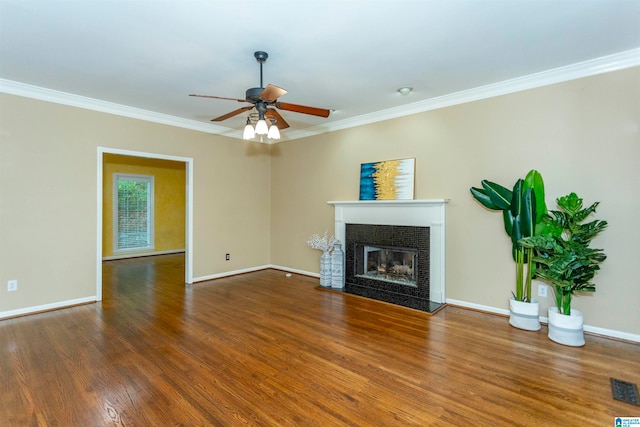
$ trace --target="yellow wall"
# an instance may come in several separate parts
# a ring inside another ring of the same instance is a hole
[[[159,159],[126,156],[106,153],[104,157],[103,176],[103,257],[114,256],[113,231],[113,174],[118,173],[154,176],[154,252],[185,250],[186,174],[185,176],[186,163]]]
[[[589,203],[601,201],[596,217],[609,221],[609,228],[593,242],[609,255],[596,278],[597,292],[574,298],[574,307],[585,312],[585,324],[640,335],[640,289],[636,267],[640,258],[638,215],[640,211],[640,68],[634,68],[465,104],[276,145],[277,155],[272,156],[272,263],[306,271],[319,272],[319,252],[305,247],[308,236],[334,229],[333,207],[325,203],[330,200],[357,200],[359,196],[359,171],[360,163],[401,158],[416,158],[415,198],[420,199],[451,198],[447,208],[447,255],[446,260],[447,298],[486,307],[508,309],[508,298],[514,287],[515,268],[511,256],[509,239],[504,232],[501,215],[484,209],[469,193],[470,186],[479,186],[481,179],[489,179],[509,187],[531,169],[538,169],[545,179],[548,204],[555,209],[555,198],[575,191]],[[541,299],[541,315],[546,316],[546,308],[554,303],[551,295]]]

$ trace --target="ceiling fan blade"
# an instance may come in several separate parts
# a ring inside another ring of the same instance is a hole
[[[245,99],[241,99],[224,97],[215,96],[203,95],[194,94],[190,94],[189,96],[196,97],[210,98],[217,99],[229,100],[233,101],[244,102],[249,102]]]
[[[268,109],[265,113],[266,118],[275,119],[276,121],[275,123],[278,129],[281,130],[285,129],[289,127],[289,125],[279,113],[274,109]]]
[[[239,109],[233,111],[221,116],[215,118],[210,121],[223,121],[227,119],[235,116],[242,113],[242,112],[247,111],[253,108],[253,106],[246,106]]]
[[[318,116],[326,118],[330,115],[330,110],[326,109],[286,103],[276,102],[275,106],[280,109],[290,111],[311,115]]]
[[[259,96],[262,100],[269,101],[274,101],[281,96],[285,95],[287,92],[287,90],[271,84],[268,84],[266,88],[261,92]]]

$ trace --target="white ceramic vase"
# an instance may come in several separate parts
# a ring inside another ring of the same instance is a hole
[[[340,288],[340,289],[344,287],[344,254],[341,248],[341,243],[335,243],[333,249],[331,253],[331,287],[334,288]]]
[[[532,331],[538,331],[541,327],[539,320],[539,302],[534,299],[530,302],[517,301],[512,295],[510,298],[510,312],[509,323],[513,326],[520,329]]]
[[[331,287],[331,256],[328,250],[323,252],[320,258],[320,286],[327,287]]]
[[[571,315],[566,315],[559,313],[557,307],[549,307],[548,312],[548,337],[553,341],[564,345],[580,347],[585,344],[583,328],[583,315],[579,310],[571,309]]]

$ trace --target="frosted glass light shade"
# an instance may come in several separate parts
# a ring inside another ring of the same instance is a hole
[[[267,135],[268,133],[268,127],[266,122],[263,118],[257,122],[255,129],[255,134],[260,135]]]
[[[275,125],[271,125],[273,126],[270,126],[267,137],[270,139],[274,139],[276,140],[280,139],[280,133],[278,127]]]
[[[251,124],[247,124],[244,129],[243,134],[243,139],[246,140],[253,139],[255,136],[255,134],[253,126]]]

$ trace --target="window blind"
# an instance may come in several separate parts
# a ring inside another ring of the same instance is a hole
[[[116,182],[117,188],[117,250],[149,249],[153,247],[152,236],[152,177],[142,176],[117,176]]]

